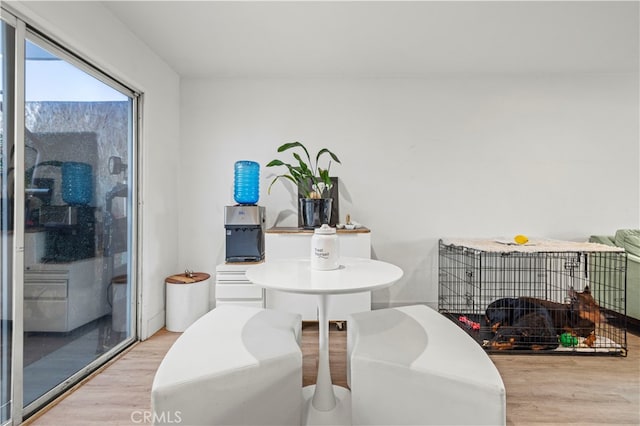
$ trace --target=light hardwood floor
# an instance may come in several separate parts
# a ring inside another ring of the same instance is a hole
[[[628,333],[628,357],[537,355],[491,355],[501,375],[507,391],[507,421],[508,425],[553,424],[617,424],[640,425],[640,337]],[[164,355],[179,334],[161,330],[151,338],[136,345],[64,397],[38,417],[26,422],[35,425],[73,426],[108,425],[150,425],[143,416],[150,411],[150,390],[154,374]],[[330,334],[330,359],[334,384],[346,386],[346,331],[338,331],[332,326]],[[317,324],[305,323],[303,330],[303,385],[315,383],[317,343]],[[464,409],[464,398],[473,398],[461,389],[460,398],[461,409]]]

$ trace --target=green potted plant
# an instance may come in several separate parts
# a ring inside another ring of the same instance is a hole
[[[314,228],[330,222],[332,199],[329,194],[333,184],[330,177],[331,160],[341,164],[337,156],[326,147],[317,152],[313,163],[306,147],[301,142],[291,142],[281,145],[276,151],[280,153],[292,149],[300,148],[304,153],[304,159],[297,151],[292,154],[295,161],[291,164],[275,158],[265,166],[267,167],[284,166],[288,172],[277,176],[273,179],[268,189],[268,194],[275,182],[281,178],[287,179],[293,182],[303,196],[299,201],[299,213],[303,228]],[[330,157],[326,168],[321,168],[318,161],[326,154]]]

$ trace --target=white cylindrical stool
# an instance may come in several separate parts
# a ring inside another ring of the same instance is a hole
[[[183,274],[172,275],[166,278],[166,328],[168,331],[179,332],[183,331],[204,314],[208,312],[209,296],[209,284],[210,274],[200,272],[196,272],[189,275]]]

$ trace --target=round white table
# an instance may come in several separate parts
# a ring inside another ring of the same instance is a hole
[[[354,293],[376,290],[392,285],[402,277],[403,271],[397,266],[381,261],[362,258],[341,258],[339,269],[327,271],[311,270],[309,258],[270,260],[246,271],[246,278],[255,284],[265,288],[287,292],[317,295],[319,322],[319,359],[316,385],[307,386],[302,390],[305,401],[305,424],[350,424],[351,412],[350,393],[348,389],[332,384],[330,373],[328,335],[329,324],[327,314],[331,295]]]

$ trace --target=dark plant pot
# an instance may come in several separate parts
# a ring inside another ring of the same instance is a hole
[[[339,195],[338,190],[339,186],[338,181],[338,177],[330,177],[332,186],[328,193],[326,198],[332,199],[331,212],[331,219],[329,223],[330,226],[335,227],[339,221],[340,214],[339,213]],[[306,198],[305,194],[311,190],[311,185],[309,180],[298,184],[298,199]],[[298,220],[298,227],[303,228],[301,209],[299,209]],[[318,176],[317,180],[321,180]]]
[[[301,198],[299,201],[299,210],[300,222],[305,229],[313,229],[319,227],[323,224],[330,224],[331,215],[332,199],[330,198],[313,199],[309,198]]]

